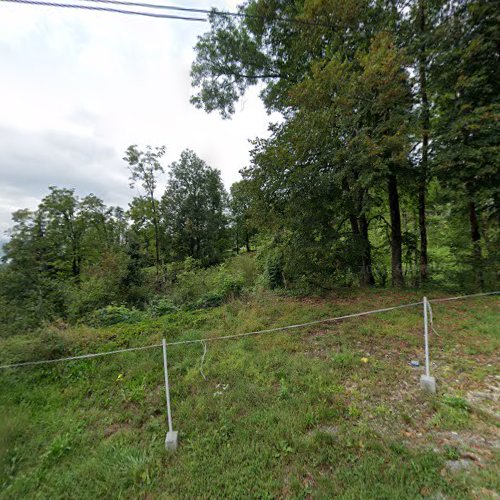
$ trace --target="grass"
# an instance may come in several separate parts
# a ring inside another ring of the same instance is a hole
[[[201,344],[169,348],[169,359],[174,426],[179,432],[179,450],[171,455],[164,450],[166,427],[161,349],[133,352],[87,360],[0,372],[0,497],[5,498],[204,498],[213,497],[250,498],[303,497],[326,498],[487,498],[498,490],[497,459],[493,445],[497,429],[487,401],[478,396],[493,384],[498,358],[498,299],[491,297],[433,305],[437,333],[431,337],[433,368],[440,387],[436,397],[423,395],[417,386],[421,370],[409,367],[410,359],[422,360],[421,309],[415,308],[273,334],[209,343],[203,370],[207,380],[200,375]],[[0,362],[47,358],[156,343],[165,335],[170,340],[218,336],[284,325],[420,300],[414,292],[368,290],[321,298],[292,298],[263,293],[208,310],[178,312],[128,325],[123,323],[100,329],[81,326],[52,325],[35,336],[18,336],[0,340]],[[453,474],[446,469],[445,461],[474,456],[467,471]]]

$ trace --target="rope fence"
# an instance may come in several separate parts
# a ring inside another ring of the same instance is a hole
[[[166,409],[166,420],[168,428],[165,440],[165,447],[167,451],[175,451],[178,446],[178,432],[173,429],[167,358],[167,346],[173,346],[193,344],[201,344],[203,350],[199,370],[202,377],[206,380],[203,367],[207,350],[207,341],[232,339],[302,328],[314,325],[370,315],[406,308],[423,305],[424,329],[425,373],[420,378],[420,386],[423,391],[431,393],[436,393],[436,381],[430,372],[430,362],[428,329],[429,323],[433,331],[433,315],[430,302],[442,302],[489,295],[496,295],[500,292],[489,292],[485,293],[429,300],[424,296],[423,301],[356,313],[298,324],[238,334],[171,342],[167,343],[164,337],[162,343],[147,346],[135,347],[110,351],[49,360],[31,361],[4,365],[0,366],[0,369],[6,369],[86,359],[127,352],[158,348],[162,346],[165,389]]]
[[[382,313],[390,311],[422,305],[423,301],[411,303],[356,313],[335,317],[311,321],[304,323],[242,333],[215,337],[208,337],[200,339],[193,339],[170,342],[165,343],[168,347],[173,346],[193,344],[201,343],[204,347],[204,356],[206,353],[206,342],[233,339],[256,335],[266,334],[307,327],[324,323],[340,321],[353,318]],[[87,354],[48,360],[31,361],[0,365],[0,369],[6,369],[54,363],[87,359],[127,352],[159,348],[164,344],[160,344],[120,349],[111,351]],[[433,299],[428,299],[426,303],[441,302],[492,295],[500,294],[499,291],[453,297]],[[430,312],[432,319],[432,309]]]

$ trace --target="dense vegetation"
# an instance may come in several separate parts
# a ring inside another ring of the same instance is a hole
[[[498,298],[485,297],[434,305],[435,325],[440,337],[432,336],[433,372],[439,380],[439,393],[431,398],[418,389],[418,379],[423,370],[410,367],[409,360],[422,359],[421,308],[412,308],[287,332],[209,343],[203,367],[204,379],[200,372],[201,344],[169,348],[169,360],[174,430],[179,431],[179,449],[173,454],[164,452],[166,425],[161,349],[123,353],[95,359],[0,371],[0,498],[5,499],[34,498],[204,498],[481,499],[496,498],[500,486],[498,472],[498,433],[493,396],[498,362]],[[39,333],[0,338],[0,364],[20,360],[35,360],[158,343],[165,334],[169,340],[203,338],[303,322],[419,300],[421,292],[363,289],[316,299],[281,297],[269,292],[209,309],[164,312],[155,316],[149,310],[112,324],[101,317],[101,326],[53,324]],[[231,259],[229,265],[241,270],[251,269],[252,255],[247,254]],[[457,472],[449,467],[465,463]]]
[[[210,32],[199,39],[192,73],[195,105],[228,117],[234,112],[234,104],[250,86],[260,84],[262,100],[269,111],[279,112],[284,119],[271,127],[271,138],[254,140],[253,162],[242,174],[252,194],[254,216],[285,283],[345,282],[357,276],[361,284],[385,283],[389,273],[393,285],[422,284],[431,279],[448,279],[481,287],[494,279],[490,271],[498,261],[499,165],[499,30],[497,1],[481,0],[458,2],[423,0],[385,2],[364,0],[330,1],[249,0],[240,7],[241,18],[212,15]]]
[[[218,172],[189,150],[169,166],[166,192],[157,192],[166,147],[128,148],[124,158],[135,194],[127,209],[106,206],[96,195],[77,197],[73,189],[51,187],[37,209],[15,211],[10,240],[5,246],[0,275],[0,323],[4,334],[36,327],[42,322],[61,318],[69,321],[88,320],[105,307],[147,308],[158,301],[190,308],[219,304],[242,289],[242,277],[221,268],[219,282],[181,303],[176,302],[196,268],[218,275],[210,266],[220,266],[231,253],[258,250],[259,286],[299,291],[326,290],[343,286],[421,286],[436,285],[478,290],[495,287],[498,279],[500,194],[498,130],[500,106],[498,88],[500,79],[498,6],[493,0],[392,2],[359,0],[335,1],[250,0],[240,6],[240,18],[212,13],[210,30],[198,40],[192,71],[195,105],[230,118],[235,103],[251,85],[260,85],[262,99],[269,112],[280,112],[281,121],[271,125],[269,138],[253,140],[251,162],[227,194]]]
[[[165,168],[166,147],[128,147],[123,157],[134,195],[126,209],[108,206],[92,193],[80,198],[74,189],[51,186],[35,210],[17,210],[0,265],[0,365],[106,352],[106,357],[0,369],[0,497],[5,498],[457,498],[496,498],[498,494],[498,303],[494,296],[434,304],[430,367],[438,382],[438,394],[424,394],[417,383],[423,371],[421,308],[406,308],[346,321],[316,324],[290,331],[228,340],[212,338],[305,322],[421,300],[423,293],[441,296],[448,290],[489,290],[498,287],[500,190],[499,148],[500,14],[496,0],[248,0],[239,7],[239,17],[212,11],[209,31],[199,38],[192,70],[193,104],[229,119],[248,87],[258,85],[266,108],[282,118],[270,126],[270,137],[253,139],[250,164],[242,171],[242,179],[225,190],[220,173],[189,149]],[[176,453],[165,453],[165,409],[161,350],[155,347],[161,339],[201,341],[168,347],[174,427],[179,432],[180,446]],[[117,349],[152,346],[156,348],[116,353]]]

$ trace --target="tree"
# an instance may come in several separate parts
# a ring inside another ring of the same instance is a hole
[[[70,272],[72,277],[78,280],[81,271],[82,253],[82,240],[84,224],[79,215],[79,200],[74,194],[74,189],[58,188],[51,185],[50,192],[42,201],[38,210],[38,216],[44,231],[50,265],[55,272],[66,276]]]
[[[197,91],[192,102],[208,111],[218,110],[227,118],[234,110],[234,103],[250,85],[263,81],[265,85],[261,95],[269,111],[280,110],[288,128],[303,131],[292,138],[294,152],[298,155],[297,162],[291,158],[289,165],[296,163],[308,165],[309,174],[329,171],[337,190],[341,190],[342,208],[351,224],[352,238],[359,250],[361,283],[373,283],[367,216],[370,197],[370,169],[373,188],[383,185],[387,193],[391,226],[391,244],[393,285],[403,285],[402,256],[402,237],[398,180],[408,172],[409,130],[412,103],[405,58],[389,31],[395,32],[400,22],[397,8],[385,9],[383,3],[360,0],[339,3],[254,0],[244,5],[241,11],[248,15],[237,20],[211,16],[211,31],[202,37],[197,45],[197,58],[192,68],[193,85]],[[304,24],[280,22],[279,17],[298,18]],[[342,155],[343,151],[349,151],[354,156]]]
[[[498,4],[493,0],[470,0],[451,5],[440,26],[438,55],[433,62],[432,71],[436,86],[436,116],[435,120],[436,134],[436,168],[442,183],[459,196],[460,204],[468,213],[472,251],[471,262],[479,288],[484,286],[481,216],[486,215],[497,219],[500,207],[500,195],[498,171],[500,156],[498,147],[500,107],[498,84],[500,80],[500,30],[498,22]]]
[[[169,239],[171,243],[174,258],[182,259],[188,256],[198,259],[207,264],[217,262],[221,257],[221,253],[225,245],[226,218],[225,213],[227,197],[221,180],[219,171],[210,167],[192,151],[186,150],[181,153],[179,161],[170,164],[169,178],[166,190],[161,201],[161,208]]]
[[[153,228],[154,228],[155,254],[156,280],[159,284],[160,276],[160,246],[159,223],[159,218],[157,202],[154,197],[157,184],[157,175],[165,172],[160,162],[166,151],[166,147],[164,146],[153,148],[147,146],[145,151],[140,151],[136,145],[132,145],[127,148],[124,159],[129,164],[130,178],[130,187],[133,188],[140,183],[146,194],[145,196],[149,203],[151,208]]]
[[[232,183],[230,190],[230,203],[229,203],[235,238],[236,253],[244,242],[247,252],[251,252],[250,239],[256,231],[256,229],[251,217],[251,205],[252,201],[249,182],[244,180]]]

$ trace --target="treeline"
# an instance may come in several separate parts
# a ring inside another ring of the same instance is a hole
[[[242,173],[252,194],[254,222],[267,237],[270,271],[277,285],[347,283],[354,277],[362,284],[420,285],[432,280],[453,282],[457,286],[492,287],[498,270],[500,185],[499,134],[500,28],[498,2],[491,0],[444,1],[440,0],[356,0],[334,1],[248,0],[239,7],[240,18],[212,14],[210,30],[198,40],[192,71],[193,103],[209,112],[218,111],[227,119],[234,111],[236,102],[250,86],[259,85],[262,100],[269,112],[278,111],[284,119],[271,127],[271,137],[253,142],[252,164]]]
[[[228,253],[239,251],[240,247],[249,250],[252,231],[246,218],[247,203],[245,191],[239,183],[233,185],[230,197],[223,187],[219,171],[209,166],[192,151],[187,150],[169,166],[167,185],[164,193],[158,193],[157,183],[164,170],[160,162],[166,148],[147,148],[143,151],[132,145],[127,149],[125,157],[130,174],[130,186],[138,195],[133,198],[127,211],[119,207],[109,207],[93,193],[80,199],[73,189],[51,187],[35,211],[24,209],[14,213],[10,240],[4,247],[3,264],[0,269],[0,322],[13,328],[37,326],[41,321],[59,318],[75,320],[109,304],[142,307],[156,295],[166,295],[180,273],[220,263]],[[225,286],[230,291],[231,283]]]
[[[440,0],[380,1],[356,0],[250,0],[241,5],[239,18],[212,14],[210,30],[198,40],[192,71],[195,105],[230,118],[238,100],[250,86],[260,84],[262,99],[269,112],[278,111],[283,120],[271,126],[269,138],[253,140],[250,165],[242,171],[243,179],[226,192],[218,171],[188,150],[169,166],[166,191],[157,192],[165,148],[128,148],[124,157],[135,195],[127,210],[107,206],[93,194],[79,199],[72,190],[53,187],[35,211],[21,210],[14,214],[10,241],[5,246],[0,275],[0,322],[14,329],[34,327],[41,321],[60,317],[75,321],[108,304],[142,307],[159,297],[175,297],[196,306],[214,305],[242,289],[243,277],[211,273],[209,267],[242,250],[258,249],[259,286],[307,291],[344,286],[400,286],[447,285],[461,290],[493,288],[498,285],[500,188],[499,133],[500,29],[498,4],[490,0],[446,2]]]

